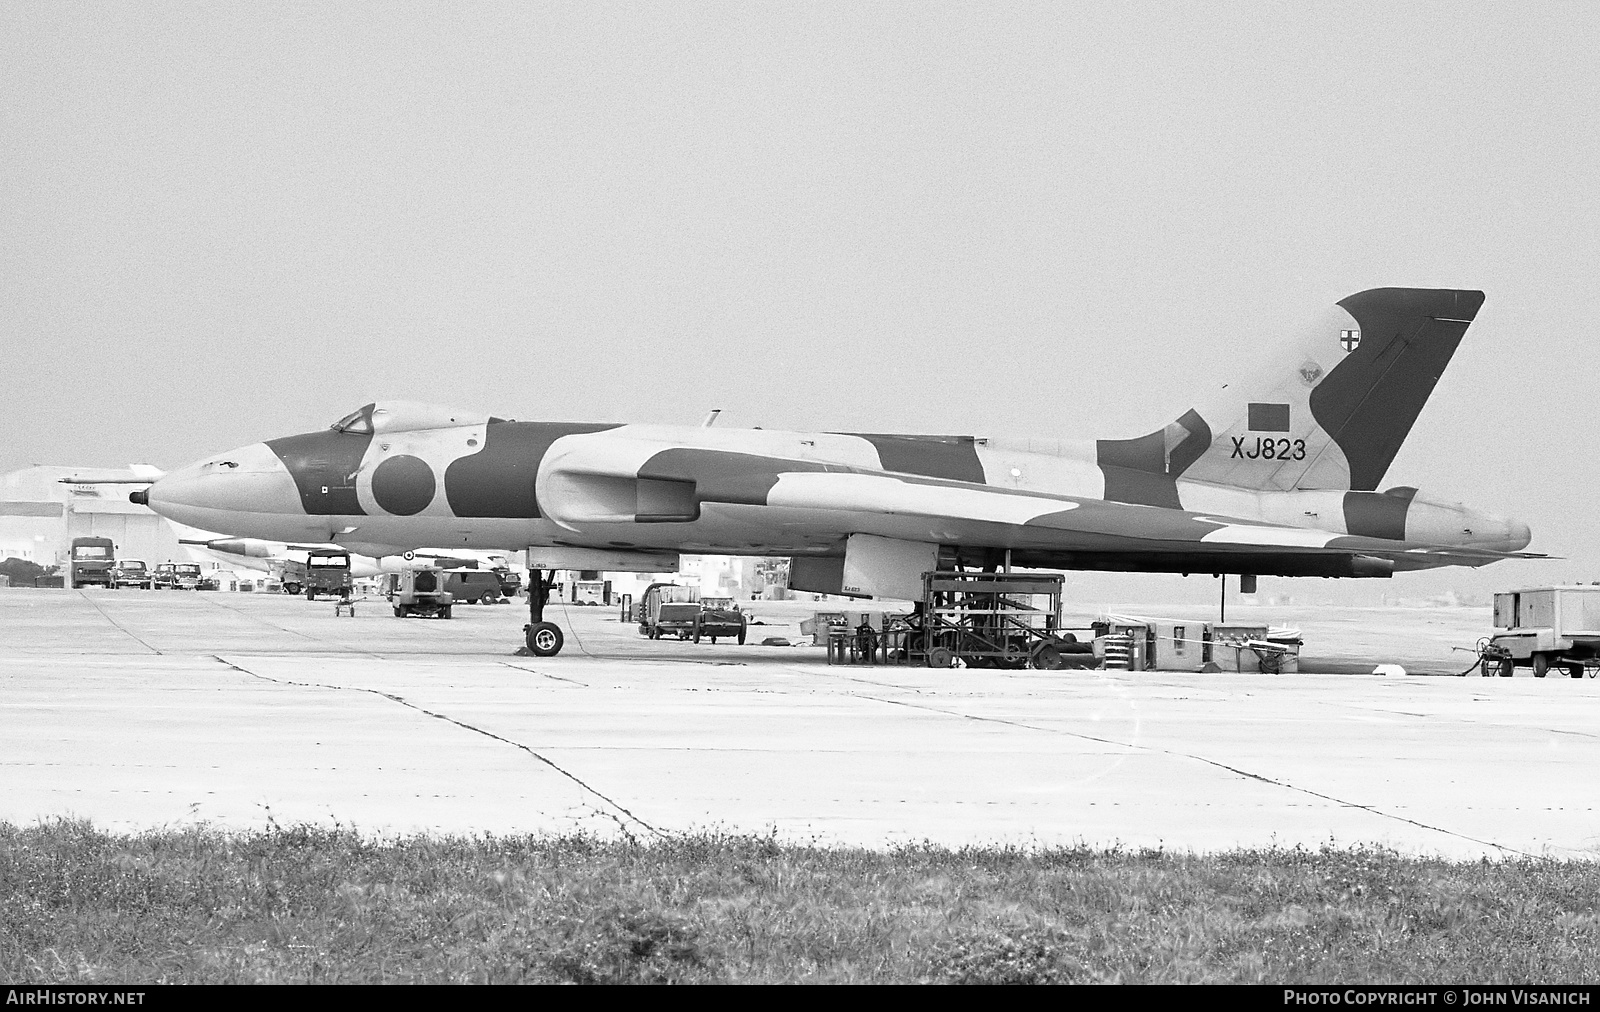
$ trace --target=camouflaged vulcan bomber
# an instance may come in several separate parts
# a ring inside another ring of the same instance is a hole
[[[200,528],[286,542],[331,541],[372,556],[425,546],[527,550],[530,569],[676,570],[678,553],[791,556],[791,583],[799,590],[916,599],[924,571],[955,564],[1067,569],[1360,577],[1452,565],[1478,566],[1517,554],[1531,540],[1527,525],[1425,497],[1412,487],[1378,487],[1484,298],[1479,291],[1376,289],[1349,296],[1320,315],[1255,383],[1225,390],[1222,401],[1138,438],[1083,441],[518,421],[406,402],[369,403],[325,430],[254,443],[175,471],[134,495],[168,518]],[[559,651],[561,631],[543,620],[544,584],[534,580],[528,641],[537,654]]]

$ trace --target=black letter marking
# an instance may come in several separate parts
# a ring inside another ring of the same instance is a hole
[[[1255,447],[1248,453],[1244,451],[1243,442],[1245,437],[1231,437],[1233,444],[1230,459],[1303,460],[1307,456],[1306,442],[1302,439],[1290,440],[1286,438],[1278,439],[1256,437]]]

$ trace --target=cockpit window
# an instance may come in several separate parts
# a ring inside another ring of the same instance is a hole
[[[332,429],[339,432],[371,435],[373,431],[371,416],[374,405],[369,404],[351,413],[332,425]]]

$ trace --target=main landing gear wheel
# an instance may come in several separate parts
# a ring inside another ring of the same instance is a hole
[[[526,646],[534,656],[545,657],[555,656],[562,648],[564,641],[563,633],[557,625],[547,622],[540,622],[529,625],[526,632]]]

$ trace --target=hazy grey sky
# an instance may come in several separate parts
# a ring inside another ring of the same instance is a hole
[[[1600,135],[1600,5],[1590,4],[402,4],[51,4],[5,0],[0,11],[0,352],[8,383],[0,472],[32,462],[175,465],[255,439],[315,428],[376,397],[434,400],[513,417],[696,422],[713,406],[730,425],[1099,437],[1150,432],[1265,356],[1273,334],[1351,292],[1387,284],[1483,288],[1489,299],[1387,480],[1528,518],[1539,548],[1574,558],[1539,575],[1600,580],[1595,341]]]

